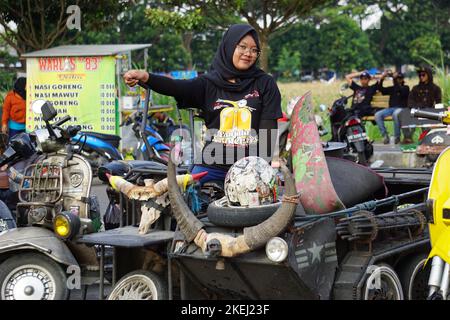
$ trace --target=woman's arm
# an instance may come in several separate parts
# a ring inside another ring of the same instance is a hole
[[[199,77],[191,80],[175,80],[165,76],[158,75],[141,70],[131,70],[124,74],[125,83],[130,86],[134,86],[140,81],[144,82],[149,85],[150,88],[156,92],[161,94],[174,97],[179,103],[179,107],[202,107],[204,88],[204,83]]]

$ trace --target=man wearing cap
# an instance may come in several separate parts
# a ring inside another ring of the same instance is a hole
[[[404,85],[404,75],[399,72],[392,73],[389,69],[382,74],[382,75],[378,84],[378,90],[384,95],[389,95],[389,108],[375,112],[375,120],[380,130],[381,135],[384,137],[384,144],[389,144],[390,139],[384,124],[384,119],[388,116],[392,116],[394,123],[394,128],[395,144],[400,143],[400,126],[399,115],[402,110],[407,107],[407,104],[409,92],[409,86]],[[383,82],[387,75],[392,76],[393,82],[393,86],[387,87],[383,87]]]
[[[366,71],[361,72],[357,72],[346,75],[345,77],[350,87],[354,92],[352,103],[352,107],[355,111],[355,114],[359,117],[368,116],[373,114],[371,103],[373,96],[376,92],[378,88],[378,83],[368,86],[371,79],[371,75]],[[360,81],[360,85],[356,84],[352,78],[359,77]]]
[[[417,72],[419,79],[419,83],[413,87],[409,95],[408,100],[408,107],[411,108],[421,109],[422,108],[434,108],[436,104],[442,103],[442,97],[441,88],[433,82],[432,68],[424,66],[426,67],[418,67]],[[403,143],[412,143],[412,136],[415,130],[414,128],[404,131],[404,139]],[[400,116],[401,121],[403,117],[406,122],[407,117],[410,117],[409,112],[407,114],[403,112]]]

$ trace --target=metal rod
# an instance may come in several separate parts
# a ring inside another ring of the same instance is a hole
[[[104,245],[101,245],[100,248],[100,274],[99,293],[99,300],[104,300]]]
[[[119,199],[120,215],[120,220],[119,227],[123,227],[123,195],[121,192],[119,195]]]
[[[438,256],[434,256],[432,260],[431,270],[430,273],[428,282],[429,290],[429,297],[430,297],[439,290],[442,278],[442,271],[444,267],[444,261]]]
[[[320,214],[308,215],[299,217],[295,217],[295,221],[304,221],[313,220],[331,217],[336,217],[351,214],[363,210],[368,210],[364,207],[370,207],[375,209],[379,206],[396,203],[399,199],[403,199],[414,195],[423,193],[428,191],[429,187],[425,187],[420,189],[389,197],[384,199],[368,201],[347,209],[334,212],[327,214]]]
[[[132,225],[134,226],[136,223],[136,200],[132,200]]]
[[[442,292],[442,296],[444,300],[447,300],[448,290],[449,290],[450,278],[450,264],[446,263],[445,262],[444,270],[442,275],[442,279],[440,287],[440,289]]]
[[[112,267],[112,286],[114,287],[117,281],[117,258],[116,247],[113,247],[113,251],[112,262],[113,266]]]

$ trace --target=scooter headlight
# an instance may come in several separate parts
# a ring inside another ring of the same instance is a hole
[[[66,239],[70,239],[74,237],[79,232],[80,226],[80,221],[79,217],[72,213],[68,212],[61,212],[54,217],[53,222],[54,231],[59,238]]]
[[[269,259],[270,260],[274,262],[281,262],[285,260],[288,254],[288,245],[285,240],[279,237],[275,237],[271,239],[270,239],[266,245],[266,254]]]

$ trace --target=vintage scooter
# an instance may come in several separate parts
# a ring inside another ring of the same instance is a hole
[[[80,130],[80,126],[69,126],[65,129],[60,126],[70,120],[70,116],[65,116],[53,123],[49,123],[57,117],[56,111],[49,102],[39,100],[34,102],[34,110],[40,109],[47,128],[38,130],[30,134],[36,142],[36,149],[43,153],[43,159],[26,167],[21,178],[17,216],[17,228],[12,228],[0,233],[0,300],[50,300],[67,299],[69,292],[67,270],[79,275],[81,268],[92,271],[98,270],[98,261],[95,247],[88,247],[76,244],[72,239],[79,235],[100,231],[102,226],[100,214],[91,195],[92,170],[88,161],[82,156],[73,152],[70,140]]]
[[[428,299],[433,300],[447,300],[450,287],[450,189],[449,179],[450,171],[450,148],[446,148],[440,155],[435,164],[428,194],[428,205],[433,214],[432,223],[429,224],[430,239],[432,248],[428,258],[431,262],[431,269],[428,282],[429,290]],[[444,112],[436,113],[420,110],[411,109],[411,116],[430,119],[439,121],[446,125],[450,125],[450,112]]]

